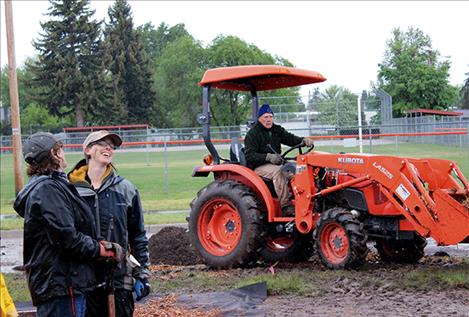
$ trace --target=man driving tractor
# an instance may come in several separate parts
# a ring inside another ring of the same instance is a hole
[[[292,146],[302,143],[309,148],[315,144],[312,139],[299,137],[285,130],[282,126],[278,125],[273,122],[274,114],[271,108],[268,104],[264,104],[259,110],[257,116],[257,121],[253,127],[247,133],[245,139],[245,155],[248,167],[254,170],[259,176],[273,180],[274,188],[279,200],[283,215],[290,216],[294,215],[294,207],[291,203],[288,183],[288,179],[281,170],[281,165],[283,162],[281,155],[281,144]]]

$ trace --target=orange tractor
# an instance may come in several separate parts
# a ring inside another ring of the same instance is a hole
[[[216,88],[251,92],[253,121],[258,109],[258,91],[277,89],[325,81],[324,77],[316,72],[287,67],[267,65],[263,66],[243,66],[212,69],[206,71],[199,85],[203,86],[203,112],[198,119],[203,126],[204,141],[210,154],[204,160],[205,166],[194,167],[193,177],[205,177],[212,173],[215,180],[200,190],[192,202],[189,220],[189,231],[192,244],[208,266],[219,268],[249,265],[258,261],[291,260],[308,257],[316,250],[325,266],[333,269],[358,267],[364,263],[368,250],[367,243],[373,241],[382,260],[389,262],[417,262],[423,255],[427,237],[431,237],[440,245],[449,245],[469,242],[468,182],[454,161],[439,159],[418,159],[402,157],[352,153],[340,154],[313,151],[310,147],[303,152],[302,143],[289,149],[282,155],[287,163],[284,167],[295,173],[290,182],[295,215],[290,217],[283,217],[272,185],[246,166],[242,146],[236,137],[231,141],[230,158],[225,159],[221,157],[212,143],[210,135],[210,90]],[[287,156],[293,149],[298,149],[298,154],[294,157]]]

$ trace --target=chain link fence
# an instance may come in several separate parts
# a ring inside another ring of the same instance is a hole
[[[291,132],[300,136],[314,137],[318,146],[336,146],[335,150],[353,149],[354,145],[366,152],[373,153],[376,147],[392,144],[396,150],[401,145],[418,144],[438,145],[444,147],[451,147],[469,152],[469,141],[468,134],[469,122],[460,117],[426,116],[399,118],[392,118],[392,101],[389,95],[382,91],[361,94],[361,108],[362,126],[358,127],[358,108],[356,95],[339,92],[332,96],[314,93],[304,96],[260,97],[260,103],[269,103],[275,113],[275,121]],[[126,129],[117,127],[110,130],[121,135],[125,143],[122,149],[152,150],[173,148],[180,149],[205,148],[202,138],[202,127],[162,129],[148,127],[140,129]],[[78,132],[51,130],[46,127],[35,126],[23,129],[23,133],[40,131],[60,132],[65,140],[68,151],[81,151],[81,145],[90,131]],[[247,124],[232,126],[211,127],[211,139],[221,144],[228,144],[233,137],[243,138],[248,130]],[[0,144],[3,154],[11,151],[11,135],[0,135]],[[361,129],[362,139],[358,139]],[[400,154],[395,151],[389,154]],[[23,139],[29,135],[23,134]]]

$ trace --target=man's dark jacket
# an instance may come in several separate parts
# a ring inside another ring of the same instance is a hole
[[[49,176],[40,176],[32,177],[29,182],[19,193],[14,204],[14,208],[20,216],[24,218],[24,263],[33,304],[38,305],[54,297],[70,295],[70,286],[75,293],[85,293],[94,289],[96,285],[96,280],[94,268],[94,259],[99,258],[99,246],[96,237],[93,214],[88,206],[79,196],[74,186],[69,184],[64,173],[54,172]]]
[[[245,155],[248,167],[254,169],[261,165],[266,164],[266,153],[281,154],[281,144],[290,146],[294,146],[301,143],[303,139],[287,131],[279,125],[273,124],[272,128],[266,129],[261,123],[257,122],[247,133],[244,141],[245,145]]]
[[[144,227],[143,212],[138,191],[132,183],[117,174],[111,163],[106,172],[100,188],[95,190],[91,186],[87,174],[88,167],[85,160],[81,160],[68,175],[69,180],[77,189],[81,197],[85,199],[89,206],[91,206],[99,224],[99,235],[104,239],[111,242],[115,242],[121,245],[127,254],[132,254],[142,266],[131,269],[128,263],[124,263],[121,268],[113,273],[114,288],[118,289],[133,290],[134,278],[138,277],[143,278],[148,277],[149,273],[148,269],[149,262],[148,241]],[[105,282],[106,274],[104,266],[97,266],[97,278],[100,283]]]

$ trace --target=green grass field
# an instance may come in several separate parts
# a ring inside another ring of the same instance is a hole
[[[205,150],[193,150],[189,151],[180,151],[166,152],[168,168],[168,190],[166,194],[165,179],[165,152],[119,152],[115,154],[114,162],[120,175],[125,177],[135,184],[141,194],[142,204],[146,210],[188,210],[190,201],[195,197],[198,190],[213,180],[213,176],[198,178],[191,177],[192,169],[197,165],[202,165],[202,157],[208,152]],[[469,174],[468,150],[466,148],[448,147],[437,145],[400,143],[397,145],[393,144],[383,145],[373,145],[372,152],[378,154],[406,156],[419,158],[426,157],[441,158],[453,160],[459,165],[465,175]],[[0,188],[1,199],[0,206],[2,214],[10,214],[14,213],[12,206],[15,197],[14,186],[12,154],[1,155],[1,176]],[[344,148],[340,146],[318,146],[317,150],[335,153],[340,151],[353,152],[358,152],[358,148]],[[67,160],[69,164],[68,172],[76,162],[82,158],[81,154],[75,153],[67,153]],[[370,148],[366,143],[363,148],[365,152],[369,152]],[[227,150],[221,151],[221,155],[226,157]],[[26,174],[24,180],[25,184],[27,180]]]

